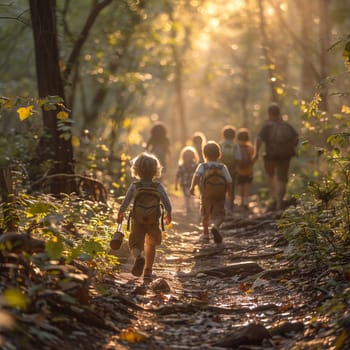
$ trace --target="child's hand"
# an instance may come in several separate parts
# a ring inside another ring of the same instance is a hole
[[[168,225],[170,224],[172,220],[171,215],[170,213],[167,213],[165,217],[165,224]]]
[[[123,220],[124,216],[124,213],[120,213],[122,212],[118,213],[117,222],[119,224],[121,224]]]

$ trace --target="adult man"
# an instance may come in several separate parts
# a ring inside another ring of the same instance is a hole
[[[257,136],[255,144],[255,159],[257,159],[260,149],[263,143],[265,144],[264,165],[265,170],[268,177],[268,182],[270,195],[274,200],[277,210],[283,209],[283,201],[286,191],[288,180],[289,167],[291,158],[296,154],[295,150],[298,143],[298,134],[294,128],[287,122],[282,119],[279,106],[275,103],[272,103],[268,108],[268,120],[264,122]]]

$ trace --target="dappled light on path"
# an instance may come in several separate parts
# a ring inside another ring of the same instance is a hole
[[[129,349],[218,349],[229,341],[233,344],[252,344],[270,347],[274,349],[287,349],[296,340],[278,337],[272,341],[270,332],[283,321],[300,331],[303,320],[300,311],[305,303],[303,296],[291,290],[286,280],[282,278],[288,271],[281,246],[274,245],[278,238],[276,228],[274,213],[256,216],[253,208],[247,213],[236,208],[233,215],[227,218],[222,226],[223,243],[215,244],[212,240],[205,244],[198,242],[201,230],[197,213],[188,215],[184,212],[179,197],[173,201],[174,209],[174,220],[171,230],[166,233],[163,243],[158,251],[154,269],[157,278],[147,283],[130,275],[127,264],[123,266],[121,276],[126,279],[124,286],[135,304],[143,309],[136,312],[136,318],[128,328],[129,331],[122,342]],[[245,333],[245,338],[239,337],[232,340],[234,330],[243,328]],[[256,332],[261,335],[261,339],[254,339]]]

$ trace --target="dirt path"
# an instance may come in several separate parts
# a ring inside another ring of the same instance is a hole
[[[280,350],[336,350],[335,340],[340,334],[330,320],[315,313],[325,298],[311,282],[321,276],[298,276],[288,268],[285,251],[288,247],[282,233],[278,232],[276,221],[281,213],[260,213],[258,204],[249,212],[243,212],[236,209],[233,216],[227,218],[222,227],[223,242],[217,245],[213,242],[204,245],[197,241],[201,232],[198,214],[185,215],[181,201],[173,199],[174,211],[174,223],[159,249],[154,267],[157,278],[145,285],[142,278],[136,278],[129,273],[133,263],[125,242],[117,252],[121,262],[120,271],[104,277],[99,290],[90,289],[90,303],[84,307],[61,305],[56,317],[50,321],[57,325],[64,319],[60,328],[50,328],[41,336],[52,337],[41,346],[40,350],[93,350],[97,349],[110,350],[153,350],[228,349],[253,350],[263,349]],[[49,334],[51,330],[60,336],[54,338]],[[66,321],[70,314],[72,318],[68,328]]]
[[[223,243],[217,245],[213,242],[203,245],[198,242],[200,231],[198,215],[186,216],[181,207],[181,202],[176,202],[174,216],[173,228],[168,234],[159,250],[154,268],[157,278],[149,285],[143,284],[142,278],[135,278],[129,273],[132,263],[127,254],[122,259],[122,272],[109,281],[113,286],[117,300],[126,306],[125,313],[132,314],[133,318],[126,323],[121,312],[119,321],[115,313],[111,322],[121,330],[122,334],[112,334],[107,341],[100,345],[101,349],[213,349],[234,348],[241,344],[241,349],[290,349],[304,337],[306,300],[302,290],[298,292],[293,281],[288,279],[287,265],[283,253],[284,248],[277,244],[279,240],[274,215],[257,215],[236,210],[234,216],[227,219],[222,227]],[[261,327],[251,329],[246,326],[252,324]]]

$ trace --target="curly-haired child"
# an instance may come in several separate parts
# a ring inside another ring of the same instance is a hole
[[[134,182],[129,186],[124,199],[119,209],[117,223],[122,223],[127,208],[133,202],[134,203],[131,218],[131,228],[128,245],[132,255],[135,259],[134,265],[131,272],[135,276],[140,276],[143,274],[145,278],[152,278],[152,270],[156,253],[156,246],[160,245],[162,240],[162,233],[160,225],[160,219],[161,213],[159,208],[159,215],[154,219],[147,221],[152,214],[146,213],[141,221],[135,210],[136,200],[139,193],[146,189],[153,189],[154,193],[153,197],[158,194],[159,200],[163,205],[166,213],[165,218],[165,223],[170,225],[172,208],[171,203],[163,185],[155,180],[161,176],[162,167],[157,157],[146,152],[142,152],[132,160],[131,172],[133,177],[139,178],[139,181]]]

